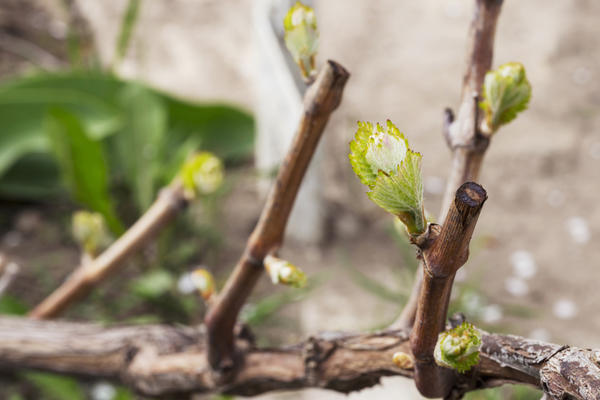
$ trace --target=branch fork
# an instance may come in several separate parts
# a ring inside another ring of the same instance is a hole
[[[487,198],[485,190],[476,183],[466,182],[456,192],[454,201],[437,237],[426,247],[421,249],[424,268],[423,282],[420,293],[414,325],[410,337],[411,350],[415,359],[415,383],[421,394],[427,397],[447,396],[456,382],[456,375],[454,371],[436,365],[433,355],[439,333],[444,329],[454,274],[468,260],[468,247],[481,209]]]
[[[290,214],[299,188],[322,133],[331,114],[339,106],[349,74],[341,65],[333,61],[327,61],[316,77],[315,81],[306,92],[304,99],[304,111],[293,142],[287,156],[282,164],[275,182],[264,207],[257,225],[248,240],[243,254],[216,301],[206,316],[208,359],[218,379],[229,379],[236,360],[233,331],[240,310],[263,272],[263,260],[269,254],[273,254],[281,247],[288,218]]]

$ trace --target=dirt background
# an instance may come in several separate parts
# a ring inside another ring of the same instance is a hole
[[[504,5],[497,32],[494,66],[510,61],[523,62],[534,90],[529,109],[494,137],[486,157],[480,181],[490,195],[475,230],[477,249],[465,269],[464,279],[481,287],[479,301],[501,312],[501,318],[484,317],[502,330],[585,347],[599,347],[598,286],[600,279],[600,209],[597,205],[600,189],[600,3],[593,0],[532,0],[525,2],[507,0]],[[329,212],[326,242],[310,247],[288,241],[282,253],[312,274],[327,273],[325,284],[301,303],[286,309],[301,331],[278,338],[284,342],[320,330],[352,330],[373,329],[398,315],[398,306],[362,291],[348,276],[345,267],[350,264],[384,283],[391,282],[396,268],[402,268],[403,261],[391,232],[391,219],[369,202],[347,161],[348,143],[352,138],[357,120],[383,121],[390,117],[406,134],[413,148],[423,154],[427,209],[438,212],[450,160],[441,132],[443,107],[458,107],[468,24],[472,14],[472,0],[449,0],[395,1],[317,0],[317,12],[321,33],[320,61],[330,58],[342,63],[352,74],[342,104],[329,123],[324,144],[326,185],[324,189]],[[185,97],[207,100],[225,100],[253,109],[257,73],[252,31],[253,1],[183,0],[144,1],[130,50],[119,72]],[[250,173],[227,201],[224,224],[231,240],[224,262],[234,262],[260,208],[255,183]],[[125,0],[77,0],[83,15],[88,21],[104,61],[111,60]],[[398,393],[416,396],[402,379],[387,379],[384,386],[348,396],[353,399],[399,398]],[[342,398],[320,390],[289,394],[289,398]]]

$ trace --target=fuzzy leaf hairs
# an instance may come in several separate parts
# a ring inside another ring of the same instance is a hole
[[[481,345],[481,335],[478,329],[471,324],[465,322],[454,329],[440,333],[434,352],[434,357],[437,364],[441,366],[458,370],[458,372],[463,373],[469,370],[479,362],[479,352]]]
[[[350,151],[349,158],[353,169],[363,184],[367,185],[370,190],[367,194],[374,203],[396,216],[402,221],[410,235],[419,235],[425,231],[427,223],[424,215],[423,200],[423,186],[421,172],[421,154],[411,150],[405,137],[389,119],[385,126],[368,122],[358,122],[358,129],[353,140],[350,144]]]

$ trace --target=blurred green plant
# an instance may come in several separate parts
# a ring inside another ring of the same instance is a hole
[[[132,35],[139,13],[141,0],[129,0],[126,11],[123,16],[121,23],[120,30],[115,47],[115,53],[113,59],[113,69],[116,68],[121,61],[125,56],[131,40]]]
[[[539,400],[542,396],[542,392],[539,390],[529,386],[523,385],[508,385],[496,388],[473,391],[465,394],[464,399],[467,400]]]
[[[37,388],[43,395],[42,399],[55,400],[82,400],[86,399],[85,393],[76,379],[62,375],[48,373],[36,372],[31,371],[23,374],[23,378]]]
[[[199,149],[210,151],[230,163],[247,159],[252,153],[254,130],[253,119],[247,112],[235,107],[219,104],[199,104],[180,100],[138,83],[124,80],[96,71],[74,71],[54,74],[40,73],[6,82],[0,88],[0,118],[3,122],[3,129],[0,135],[0,198],[35,200],[55,198],[62,193],[61,179],[66,183],[75,200],[104,216],[113,232],[119,232],[122,226],[112,205],[114,201],[111,197],[115,187],[124,186],[138,212],[145,209],[151,202],[158,188],[169,182],[190,152]]]

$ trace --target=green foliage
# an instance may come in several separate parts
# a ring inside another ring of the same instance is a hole
[[[297,290],[284,290],[267,296],[253,303],[250,303],[244,307],[240,315],[240,319],[249,325],[254,327],[263,324],[269,319],[273,317],[280,309],[289,304],[300,301],[307,297],[312,291],[318,287],[319,283],[317,280],[309,280],[305,287]]]
[[[0,314],[17,315],[24,315],[28,312],[27,306],[22,303],[17,299],[7,294],[3,294],[0,298]]]
[[[0,196],[6,198],[35,200],[52,198],[60,193],[60,172],[65,172],[65,177],[80,202],[108,217],[112,229],[116,227],[115,217],[102,193],[120,183],[128,188],[138,211],[145,209],[159,188],[172,178],[190,152],[199,148],[209,151],[229,162],[235,162],[251,156],[253,143],[253,119],[245,112],[229,106],[217,104],[197,104],[177,99],[150,88],[95,71],[63,73],[40,73],[5,83],[0,89],[0,119],[4,122],[0,136]],[[88,174],[84,169],[92,169],[92,161],[97,162],[110,178],[106,181],[99,172],[88,172],[97,179],[84,183],[73,178]],[[93,158],[81,157],[71,151],[81,145]],[[90,205],[89,193],[101,194],[99,202]],[[53,149],[58,147],[58,154],[71,157],[56,158]],[[59,144],[50,140],[54,137],[60,137]]]
[[[506,385],[506,386],[490,389],[480,390],[469,392],[464,396],[464,400],[536,400],[540,399],[542,395],[541,391],[532,387],[524,385]]]
[[[84,400],[86,397],[84,393],[76,379],[60,375],[37,372],[27,372],[23,374],[24,380],[31,382],[42,394],[41,399],[50,400]]]
[[[155,299],[170,291],[174,285],[174,279],[172,275],[166,271],[162,270],[154,270],[133,281],[131,287],[135,294],[144,298]]]
[[[525,69],[521,63],[512,62],[501,65],[497,70],[489,71],[485,77],[482,91],[484,99],[479,106],[485,111],[486,119],[486,124],[491,132],[495,132],[498,127],[511,121],[516,117],[518,113],[526,109],[531,96],[531,85],[527,79]]]
[[[132,193],[139,209],[144,210],[152,203],[160,176],[161,166],[154,160],[163,160],[167,158],[164,153],[167,125],[167,115],[163,100],[149,89],[139,84],[129,83],[123,87],[119,94],[117,101],[124,113],[123,130],[126,134],[114,135],[111,139],[114,152],[117,157],[114,164],[119,167],[124,181],[132,189]]]
[[[133,29],[139,13],[140,4],[141,0],[129,0],[127,8],[122,20],[120,32],[116,42],[115,55],[113,62],[113,66],[115,66],[125,57],[130,42]]]
[[[73,195],[73,197],[90,208],[102,214],[111,230],[119,235],[124,229],[115,212],[108,191],[108,171],[101,144],[91,139],[85,131],[83,126],[76,116],[64,110],[56,108],[48,112],[46,129],[57,161],[60,167],[65,183]]]
[[[382,300],[397,304],[405,304],[408,295],[403,291],[395,288],[391,288],[385,283],[383,283],[358,269],[350,264],[345,264],[345,268],[349,276],[356,285],[365,291],[377,297]]]
[[[318,42],[319,34],[314,10],[298,1],[290,9],[286,15],[283,22],[284,26],[284,38],[286,46],[294,59],[299,66],[303,75],[308,78],[315,67],[315,57],[318,47]]]
[[[435,361],[439,365],[458,370],[458,372],[463,373],[469,370],[479,362],[479,351],[481,344],[481,334],[474,326],[465,322],[452,330],[443,332],[439,335],[434,352]]]
[[[378,124],[374,125],[368,122],[359,122],[357,131],[354,139],[350,144],[350,152],[349,157],[352,167],[362,183],[369,187],[368,197],[377,205],[396,216],[403,222],[410,234],[419,234],[425,231],[426,225],[423,203],[423,186],[421,174],[421,155],[409,149],[407,141],[404,136],[392,122],[388,120],[385,128]]]

